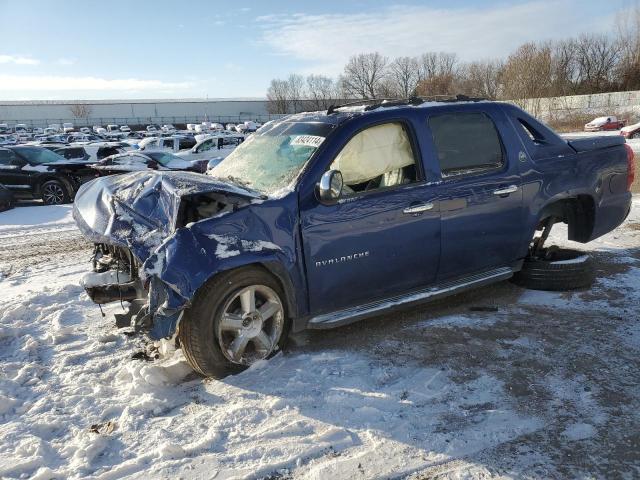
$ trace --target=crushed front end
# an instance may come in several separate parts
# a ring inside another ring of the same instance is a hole
[[[179,249],[186,258],[192,253],[215,249],[212,245],[200,245],[198,241],[208,243],[209,239],[194,240],[193,232],[187,232],[188,241],[182,240],[187,222],[191,226],[202,220],[220,217],[250,203],[257,198],[234,186],[213,180],[202,175],[185,172],[167,173],[138,172],[131,174],[99,178],[83,186],[77,194],[73,212],[76,223],[85,237],[95,243],[91,271],[83,276],[81,283],[89,297],[96,303],[126,302],[129,307],[126,313],[116,315],[116,325],[144,331],[154,340],[171,337],[184,310],[188,305],[193,292],[183,285],[189,283],[193,266],[183,261],[178,269],[174,263],[171,275],[180,274],[182,281],[167,280],[167,256]],[[214,267],[208,264],[207,269],[211,272]],[[199,247],[191,246],[195,240]]]

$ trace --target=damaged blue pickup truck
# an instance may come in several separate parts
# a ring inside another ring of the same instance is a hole
[[[282,347],[290,331],[336,327],[402,306],[428,300],[510,278],[530,288],[567,289],[586,287],[593,281],[594,270],[589,257],[579,252],[543,246],[553,223],[567,223],[569,239],[586,243],[618,227],[630,212],[634,162],[632,151],[620,136],[565,140],[531,116],[513,105],[457,97],[439,102],[414,99],[332,107],[327,111],[292,115],[267,123],[207,175],[185,172],[141,172],[97,179],[82,186],[76,197],[73,215],[84,236],[95,244],[92,270],[81,281],[94,302],[129,301],[129,312],[118,317],[119,325],[130,325],[156,339],[176,337],[195,371],[212,376],[224,369],[238,369],[269,357]]]

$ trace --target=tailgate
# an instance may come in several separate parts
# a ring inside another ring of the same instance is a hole
[[[601,136],[585,137],[567,138],[567,143],[578,153],[608,148],[625,144],[625,139],[620,135],[613,135],[609,136]]]

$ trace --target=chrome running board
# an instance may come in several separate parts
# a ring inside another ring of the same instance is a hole
[[[458,280],[446,282],[442,284],[381,300],[329,313],[316,316],[310,319],[307,325],[308,329],[326,329],[348,324],[392,309],[399,306],[431,300],[455,294],[470,288],[479,286],[510,278],[515,271],[507,266],[496,269],[472,275]]]

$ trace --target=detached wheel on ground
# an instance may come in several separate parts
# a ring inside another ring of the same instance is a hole
[[[43,202],[47,205],[56,205],[70,202],[70,197],[65,186],[61,182],[57,180],[50,180],[45,182],[42,186],[42,196]]]
[[[193,305],[184,315],[179,326],[179,340],[186,358],[193,368],[199,373],[206,376],[216,376],[226,373],[242,370],[260,360],[267,359],[283,348],[289,331],[289,322],[284,294],[278,281],[266,271],[257,267],[244,267],[220,275],[202,287],[195,297]]]
[[[522,287],[538,290],[559,291],[581,289],[590,287],[595,280],[595,269],[593,260],[588,254],[576,250],[552,248],[544,249],[536,256],[525,259],[522,269],[514,275],[513,282]]]

